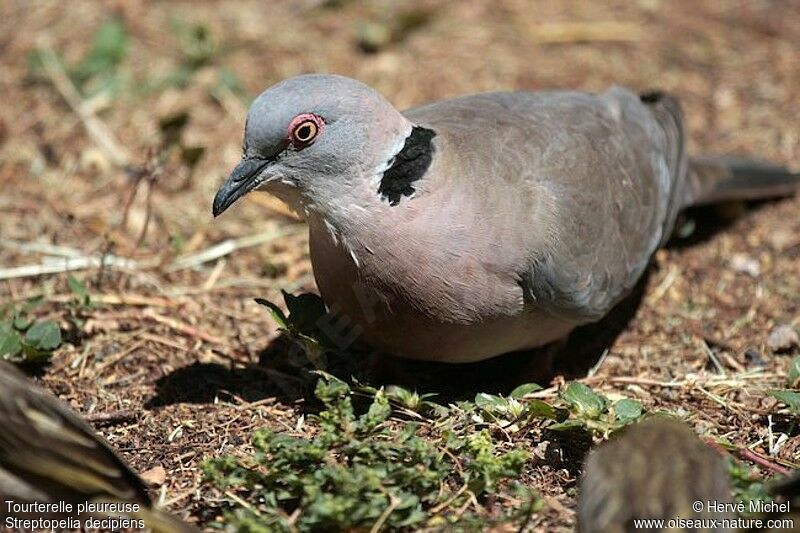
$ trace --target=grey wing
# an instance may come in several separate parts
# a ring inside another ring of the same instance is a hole
[[[544,164],[553,171],[546,181],[556,206],[551,248],[539,249],[521,274],[524,295],[529,304],[555,315],[579,322],[593,321],[602,317],[635,286],[647,267],[653,253],[669,236],[682,200],[686,169],[680,109],[674,99],[654,94],[641,97],[621,88],[613,88],[601,96],[576,98],[575,105],[562,108],[562,130],[553,132],[552,144],[557,148],[548,151],[551,160]]]

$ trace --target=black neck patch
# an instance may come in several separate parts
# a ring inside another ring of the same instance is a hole
[[[409,197],[416,191],[412,184],[422,177],[427,171],[432,161],[434,149],[432,140],[436,135],[435,131],[414,125],[411,134],[406,138],[403,148],[394,156],[392,164],[383,174],[378,190],[379,194],[393,206],[398,205],[403,196]]]

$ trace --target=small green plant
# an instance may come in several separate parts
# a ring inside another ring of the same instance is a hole
[[[81,281],[70,275],[67,279],[67,286],[69,290],[73,295],[73,299],[65,303],[66,314],[65,319],[72,326],[65,331],[67,338],[72,339],[74,335],[78,335],[85,323],[89,311],[97,308],[99,306],[92,301],[90,293],[88,289]]]
[[[768,393],[780,402],[788,407],[789,411],[796,415],[800,415],[800,391],[791,389],[797,389],[800,385],[800,357],[796,357],[790,363],[786,378],[786,382],[789,388],[785,389],[773,389]]]
[[[768,502],[772,500],[766,485],[763,480],[753,475],[749,468],[745,464],[730,458],[727,462],[728,473],[734,488],[734,497],[736,501],[740,501],[745,503],[747,508],[749,508],[749,502],[756,501],[761,501]],[[749,513],[744,513],[744,516],[750,516]]]
[[[69,289],[73,294],[75,298],[73,302],[70,302],[70,305],[76,308],[90,308],[92,304],[90,293],[85,285],[74,277],[70,275],[67,279],[67,284]]]
[[[577,382],[568,384],[554,402],[535,397],[542,389],[536,384],[522,384],[506,395],[478,393],[473,400],[445,406],[435,402],[432,394],[420,394],[395,385],[379,388],[353,380],[352,385],[317,369],[316,398],[322,403],[322,411],[308,420],[303,438],[269,430],[257,431],[253,437],[253,456],[212,458],[204,466],[206,481],[229,496],[220,526],[238,530],[267,531],[366,530],[380,526],[386,529],[483,530],[495,523],[519,526],[543,505],[531,490],[515,480],[529,460],[526,432],[533,426],[564,432],[572,430],[606,435],[643,417],[641,403],[625,398],[614,401]],[[286,310],[262,298],[255,301],[266,307],[279,327],[308,350],[337,351],[320,327],[330,317],[320,297],[312,294],[292,295],[283,293]],[[503,500],[502,511],[485,512],[468,504],[496,492]],[[525,446],[512,444],[515,433],[524,438]]]
[[[779,401],[787,406],[791,412],[797,415],[800,415],[800,392],[785,389],[770,390],[770,394]]]
[[[540,419],[551,421],[547,428],[556,431],[566,431],[578,429],[587,430],[606,435],[640,419],[644,413],[642,405],[637,401],[624,398],[614,402],[583,384],[578,382],[572,382],[562,391],[559,401],[550,403],[534,398],[523,398],[528,394],[535,392],[541,388],[535,384],[525,384],[518,387],[507,396],[503,396],[481,393],[477,394],[473,404],[465,403],[460,404],[461,408],[467,410],[478,409],[477,420],[499,424],[507,431],[514,432],[533,420]]]
[[[567,405],[572,417],[549,428],[558,432],[582,428],[605,436],[625,426],[641,419],[644,413],[644,409],[638,401],[624,398],[613,402],[606,397],[594,391],[589,387],[579,382],[570,382],[561,393],[561,400]]]
[[[209,64],[212,60],[218,51],[218,47],[217,43],[208,27],[202,24],[188,24],[177,19],[172,22],[173,29],[179,40],[184,57],[184,66],[189,72],[193,72],[200,68]]]
[[[57,323],[52,320],[35,320],[28,315],[42,302],[38,299],[29,301],[20,308],[6,307],[0,311],[0,358],[14,363],[43,364],[49,360],[53,351],[62,343],[61,331]]]
[[[793,358],[790,364],[787,374],[787,385],[791,388],[800,388],[800,356]]]
[[[121,20],[113,18],[103,23],[96,31],[92,40],[92,46],[80,61],[71,65],[65,63],[64,59],[60,57],[55,58],[63,65],[65,71],[74,84],[84,95],[89,96],[102,92],[107,92],[115,96],[124,86],[123,81],[119,73],[119,68],[127,55],[129,40],[127,31]],[[43,64],[43,59],[40,51],[34,51],[29,58],[29,65],[33,71],[39,70]]]
[[[325,408],[311,419],[313,437],[303,438],[261,429],[253,435],[254,455],[247,458],[224,457],[207,461],[203,468],[207,481],[228,493],[235,493],[235,500],[248,502],[247,506],[231,506],[223,512],[226,525],[237,530],[268,531],[367,530],[378,525],[388,530],[430,528],[446,528],[455,524],[474,523],[478,528],[490,526],[491,520],[465,508],[471,498],[482,498],[504,484],[512,483],[511,490],[519,496],[519,505],[494,520],[519,523],[541,507],[541,502],[531,491],[509,480],[519,475],[529,456],[522,448],[504,447],[496,443],[488,429],[459,431],[447,423],[441,427],[393,418],[392,400],[382,388],[377,390],[361,415],[355,407],[360,397],[347,383],[323,373],[314,392]]]
[[[324,303],[318,295],[310,293],[304,293],[296,296],[282,291],[284,302],[288,311],[288,315],[283,312],[281,308],[272,302],[262,298],[255,298],[256,303],[267,308],[272,318],[281,330],[286,332],[293,338],[301,343],[307,351],[317,353],[329,349],[335,349],[334,345],[321,330],[319,326],[327,311]]]

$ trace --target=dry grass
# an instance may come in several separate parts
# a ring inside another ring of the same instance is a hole
[[[113,255],[138,262],[79,271],[99,306],[82,310],[79,324],[68,321],[63,304],[70,299],[65,273],[0,280],[0,300],[19,302],[41,293],[48,301],[39,314],[59,320],[70,336],[40,381],[91,420],[140,472],[162,465],[168,473],[159,490],[167,507],[198,522],[207,522],[197,466],[204,457],[240,449],[254,427],[294,428],[306,393],[286,370],[253,365],[278,332],[253,297],[279,298],[279,290],[314,290],[304,229],[268,200],[256,199],[218,220],[211,220],[210,204],[216,187],[238,158],[245,105],[230,91],[217,87],[222,69],[235,73],[250,96],[279,79],[305,71],[329,71],[354,76],[378,88],[400,108],[433,99],[482,90],[566,87],[599,90],[614,82],[638,89],[657,87],[676,93],[685,105],[693,152],[750,154],[786,164],[800,165],[800,133],[796,121],[800,90],[800,5],[787,1],[648,1],[560,2],[522,0],[411,2],[404,9],[423,12],[426,23],[401,35],[379,53],[365,54],[356,46],[358,21],[380,22],[394,4],[377,0],[324,8],[323,2],[156,2],[137,0],[102,3],[80,0],[71,3],[8,1],[0,6],[0,213],[0,265],[5,268],[38,263],[57,252],[86,256]],[[713,227],[715,234],[659,253],[640,308],[587,383],[607,393],[623,393],[651,406],[690,414],[699,433],[722,437],[772,463],[796,466],[800,436],[795,422],[781,415],[763,390],[782,385],[789,357],[772,353],[764,343],[773,326],[800,321],[800,197],[757,206],[742,213],[698,217],[700,234]],[[47,71],[32,74],[25,56],[38,47],[49,46],[73,63],[86,52],[95,28],[116,14],[129,31],[130,50],[118,73],[124,88],[111,100],[100,95],[71,108]],[[530,464],[525,479],[543,492],[547,505],[531,524],[535,529],[558,530],[573,524],[575,464],[542,459]],[[206,26],[218,48],[182,87],[145,88],[173,74],[185,59],[173,21]],[[191,172],[174,150],[163,154],[160,121],[187,112],[183,143],[205,149],[199,164]],[[87,113],[105,125],[135,169],[125,173],[85,127]],[[201,264],[197,257],[176,269],[175,259],[203,251],[223,241],[251,235],[262,241]],[[759,264],[755,278],[732,267],[736,253]],[[771,432],[786,432],[790,438],[770,457]],[[539,438],[535,431],[515,438]]]

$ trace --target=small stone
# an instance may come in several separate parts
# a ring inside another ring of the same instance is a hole
[[[787,325],[775,327],[770,333],[767,340],[767,344],[773,352],[784,352],[796,347],[800,346],[800,335],[791,327]]]
[[[757,348],[751,347],[746,349],[744,354],[746,360],[748,364],[753,366],[760,367],[764,366],[766,363]]]
[[[140,477],[149,485],[154,487],[158,487],[164,484],[166,480],[166,472],[162,465],[158,465],[142,473]]]
[[[760,275],[760,263],[755,259],[745,254],[737,253],[732,256],[729,264],[733,270],[739,273],[743,273],[755,278]]]

